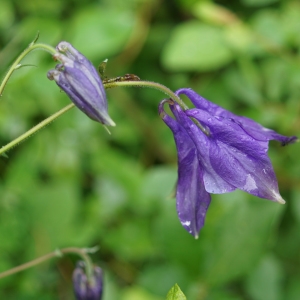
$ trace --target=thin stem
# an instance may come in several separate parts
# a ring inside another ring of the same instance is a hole
[[[117,82],[108,83],[104,83],[104,86],[106,89],[115,87],[120,86],[130,87],[131,86],[148,87],[153,88],[159,90],[168,95],[171,99],[179,104],[183,110],[187,110],[188,106],[182,101],[180,97],[179,97],[168,88],[163,85],[160,84],[155,82],[145,81],[120,81],[122,82],[117,81]],[[193,121],[196,125],[202,132],[208,136],[210,134],[208,130],[197,120],[193,118]]]
[[[168,88],[158,83],[145,81],[125,81],[123,82],[104,83],[104,86],[106,89],[115,87],[124,86],[133,86],[148,87],[152,88],[157,89],[168,95],[172,100],[177,102],[184,110],[188,108],[181,99]],[[23,134],[0,149],[0,155],[3,154],[15,146],[23,141],[31,135],[35,133],[66,112],[72,108],[75,104],[70,104],[38,124],[28,131]],[[35,45],[40,47],[38,43]]]
[[[17,58],[11,66],[3,79],[0,86],[0,98],[7,83],[13,72],[21,66],[20,63],[23,58],[32,51],[38,49],[40,49],[48,52],[52,54],[54,54],[57,52],[56,49],[49,45],[40,43],[36,44],[33,41]]]
[[[124,86],[125,87],[137,87],[135,86],[144,87],[148,87],[156,89],[161,91],[169,96],[172,100],[177,102],[182,108],[184,110],[188,109],[185,103],[174,93],[168,88],[158,83],[146,81],[122,81],[120,82],[114,82],[104,83],[104,86],[106,89],[111,88]],[[23,141],[31,135],[35,133],[63,114],[75,106],[73,103],[68,105],[62,109],[41,122],[28,131],[6,145],[0,149],[0,155],[3,154],[15,146]],[[195,121],[196,125],[206,134],[209,135],[206,129],[196,120]]]
[[[55,257],[60,257],[65,254],[68,254],[73,253],[78,255],[82,257],[82,258],[85,262],[86,267],[86,271],[88,278],[91,278],[92,272],[92,262],[90,258],[87,254],[88,253],[92,253],[94,252],[94,248],[88,249],[90,248],[85,248],[67,247],[69,248],[65,248],[58,250],[56,250],[52,252],[40,257],[16,267],[6,271],[0,273],[0,279],[19,272],[35,266],[43,262]]]
[[[38,124],[20,136],[1,148],[0,151],[0,155],[6,152],[18,144],[23,141],[31,135],[35,133],[63,114],[75,106],[74,105],[73,102],[65,107],[49,117]]]
[[[167,95],[174,101],[178,103],[182,108],[184,110],[188,109],[188,108],[184,102],[173,92],[170,89],[163,85],[155,82],[147,81],[123,81],[119,82],[105,83],[104,86],[107,90],[109,88],[120,87],[124,86],[125,87],[136,87],[134,86],[143,87],[147,87],[159,90]]]

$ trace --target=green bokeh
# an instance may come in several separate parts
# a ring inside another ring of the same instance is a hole
[[[90,247],[98,245],[101,249],[91,258],[105,270],[104,300],[116,299],[127,300],[163,300],[176,282],[189,300],[262,300],[300,299],[299,282],[300,181],[299,144],[283,147],[271,141],[269,151],[278,179],[281,193],[287,204],[283,206],[238,191],[224,195],[213,195],[205,226],[196,241],[183,229],[177,217],[173,195],[176,183],[176,151],[171,132],[158,117],[157,105],[166,95],[147,89],[120,88],[107,91],[110,115],[117,125],[109,135],[101,125],[90,120],[77,109],[73,109],[8,153],[9,158],[0,158],[0,272],[62,247]],[[113,77],[133,73],[144,79],[159,82],[174,90],[189,86],[205,97],[237,114],[245,115],[285,135],[300,135],[300,6],[297,0],[227,1],[179,0],[175,1],[143,0],[35,1],[0,0],[0,71],[3,76],[15,57],[31,42],[39,30],[40,41],[55,46],[61,40],[70,41],[97,66],[108,57],[107,76]],[[36,67],[21,68],[13,74],[1,98],[0,105],[0,142],[4,145],[36,124],[69,103],[69,99],[46,76],[47,71],[55,66],[53,59],[46,53],[34,51],[23,61]],[[19,299],[64,300],[73,299],[71,278],[77,257],[72,255],[52,260],[32,269],[0,280],[0,299]]]

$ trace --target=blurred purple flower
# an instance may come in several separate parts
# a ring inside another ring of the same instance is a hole
[[[101,268],[96,265],[93,269],[93,275],[89,281],[85,272],[85,264],[83,261],[79,261],[77,264],[75,269],[73,273],[73,282],[74,292],[77,300],[101,300],[102,296],[103,288],[103,273]]]
[[[55,70],[50,70],[47,75],[50,80],[54,80],[61,89],[66,92],[66,93],[74,104],[90,118],[105,125],[115,126],[115,124],[108,115],[107,108],[107,102],[104,88],[101,80],[95,68],[89,60],[78,51],[69,43],[63,41],[58,44],[56,48],[58,52],[53,57],[62,63],[57,65],[56,66]]]
[[[187,231],[196,237],[204,224],[207,209],[210,203],[210,193],[220,194],[230,192],[236,189],[240,189],[253,195],[284,204],[285,202],[279,193],[277,180],[271,163],[267,153],[269,140],[278,140],[284,145],[297,141],[295,137],[286,137],[264,127],[250,119],[238,116],[208,101],[190,89],[179,89],[175,95],[185,94],[196,107],[183,111],[177,103],[167,100],[161,102],[159,108],[160,116],[173,133],[178,153],[178,179],[176,196],[177,202],[177,212],[182,225]],[[168,102],[175,119],[166,114],[162,106]],[[205,134],[191,119],[198,121],[209,133]]]

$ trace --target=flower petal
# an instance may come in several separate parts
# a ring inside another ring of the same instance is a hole
[[[192,109],[185,112],[188,117],[194,118],[206,126],[210,129],[210,136],[205,136],[208,152],[202,150],[203,146],[199,142],[197,148],[202,157],[203,161],[210,161],[212,167],[222,178],[235,187],[245,191],[256,196],[283,203],[284,202],[279,193],[277,180],[271,162],[266,153],[268,142],[257,141],[245,132],[241,126],[231,120],[220,117],[213,117],[208,113],[199,109]],[[194,137],[191,135],[195,143],[196,138],[194,133]],[[211,191],[206,187],[207,192]]]
[[[81,53],[69,43],[65,41],[61,41],[57,46],[56,49],[60,52],[64,53],[66,57],[75,62],[79,65],[78,68],[82,68],[84,66],[94,77],[95,78],[99,78],[99,75],[97,71],[91,62]]]
[[[82,111],[92,119],[106,125],[114,126],[115,124],[108,115],[107,108],[107,102],[104,88],[101,80],[96,70],[90,61],[70,44],[66,42],[60,42],[57,47],[58,52],[54,54],[54,58],[62,63],[57,65],[55,70],[50,70],[48,73],[48,78],[52,80],[54,79],[59,87],[64,91],[65,91],[75,105]]]
[[[198,109],[204,110],[213,116],[219,116],[225,118],[231,119],[238,124],[252,137],[257,140],[263,141],[276,140],[282,143],[282,145],[286,145],[295,142],[298,138],[294,136],[289,137],[281,135],[274,131],[270,129],[264,127],[258,123],[246,117],[238,116],[227,110],[207,100],[201,96],[191,89],[184,88],[179,90],[175,92],[178,96],[182,94],[186,95],[191,101]]]
[[[97,266],[93,266],[93,273],[91,277],[92,278],[88,278],[85,271],[86,267],[84,261],[80,261],[76,263],[76,267],[73,273],[73,283],[74,293],[77,300],[98,300],[102,299],[103,287],[103,272],[101,268]]]
[[[197,148],[197,155],[203,171],[203,180],[206,191],[210,193],[220,194],[229,192],[233,191],[237,188],[227,181],[223,179],[213,167],[211,162],[209,158],[210,141],[207,137],[196,125],[186,114],[187,111],[183,112],[178,104],[174,103],[174,105],[170,105],[171,110],[173,113],[176,119],[186,131],[190,139],[192,139],[195,147]]]
[[[180,221],[184,228],[196,238],[197,238],[200,230],[204,225],[206,213],[211,200],[210,194],[205,191],[202,175],[203,177],[201,166],[198,159],[197,150],[194,144],[183,127],[175,120],[166,114],[163,110],[163,105],[165,101],[161,102],[159,109],[163,120],[173,133],[177,149],[178,159],[178,177],[176,197],[177,201],[177,210]]]

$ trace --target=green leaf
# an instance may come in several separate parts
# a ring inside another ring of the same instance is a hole
[[[220,28],[213,26],[203,24],[197,21],[190,21],[177,26],[171,35],[171,37],[163,49],[162,60],[163,65],[168,69],[172,71],[205,71],[217,69],[227,64],[233,59],[233,55],[224,37],[224,33]]]
[[[99,57],[105,58],[122,50],[128,41],[134,22],[134,18],[129,10],[109,9],[104,10],[97,6],[91,6],[76,12],[70,26],[70,39],[75,46],[90,59],[99,59]]]
[[[14,17],[14,8],[12,3],[8,1],[1,1],[0,21],[0,28],[3,32],[10,27],[13,21]]]
[[[255,14],[251,21],[252,28],[257,34],[267,40],[272,47],[285,47],[285,39],[286,39],[284,30],[281,22],[280,15],[277,11],[269,10],[262,10]]]
[[[270,242],[271,233],[276,227],[285,207],[276,203],[255,198],[241,192],[228,193],[220,196],[214,195],[214,200],[210,208],[209,217],[206,222],[206,232],[207,236],[203,236],[202,241],[205,248],[205,261],[202,262],[202,275],[208,283],[218,285],[226,283],[233,279],[248,273],[259,260],[262,254]]]
[[[166,300],[186,300],[186,297],[185,296],[178,285],[176,284],[175,284],[168,293],[167,296]]]
[[[259,300],[268,299],[272,299],[276,300],[283,299],[283,283],[282,279],[284,278],[283,269],[279,261],[274,255],[268,255],[263,258],[252,272],[246,281],[246,288],[248,292],[252,299]]]
[[[278,0],[242,0],[242,2],[244,5],[251,6],[263,6],[272,4],[276,2],[278,2]]]
[[[139,287],[135,286],[134,286],[124,290],[120,299],[123,300],[162,300],[163,298],[159,296],[154,295],[143,289]]]

